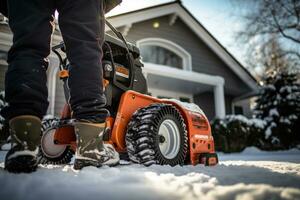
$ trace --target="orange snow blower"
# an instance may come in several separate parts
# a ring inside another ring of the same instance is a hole
[[[131,44],[126,42],[122,35],[113,27],[107,22],[108,25],[118,38],[106,35],[103,47],[103,71],[104,77],[105,93],[107,100],[107,107],[111,114],[106,120],[106,129],[104,135],[104,139],[107,143],[111,143],[121,155],[121,159],[125,159],[148,166],[152,164],[171,165],[171,166],[189,164],[195,165],[202,164],[209,166],[218,164],[218,158],[215,152],[214,143],[209,122],[205,115],[199,107],[194,104],[184,103],[176,100],[160,99],[147,95],[147,83],[142,71],[143,65],[140,59],[140,53],[138,48]],[[39,156],[40,163],[64,164],[70,162],[76,148],[76,137],[74,131],[74,121],[71,117],[71,110],[69,105],[66,103],[59,119],[44,119],[43,126],[41,145]],[[65,48],[63,43],[52,48],[53,52],[57,55],[60,61],[60,77],[64,84],[66,99],[68,99],[69,93],[66,83],[68,76],[69,63],[67,58],[62,56],[65,52]]]

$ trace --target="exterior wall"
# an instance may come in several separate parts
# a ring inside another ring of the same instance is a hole
[[[209,120],[212,120],[215,116],[214,96],[213,92],[206,92],[196,95],[194,95],[194,103],[195,103],[200,106],[200,107],[204,112]],[[229,95],[225,95],[225,104],[226,114],[232,114],[232,109],[233,97]]]
[[[252,112],[250,104],[251,104],[251,99],[247,98],[249,99],[245,99],[237,101],[236,100],[233,104],[233,108],[232,108],[234,111],[234,106],[237,106],[242,107],[243,111],[243,113],[242,114],[247,117],[249,118],[252,117]]]
[[[213,119],[215,115],[215,107],[213,101],[214,103],[214,94],[211,92],[206,92],[194,96],[194,103],[198,105],[204,112],[209,120]]]
[[[132,25],[126,37],[128,41],[134,43],[139,40],[146,38],[161,38],[169,40],[177,44],[182,47],[191,54],[192,58],[193,71],[201,73],[209,74],[214,75],[219,75],[225,79],[225,93],[228,94],[237,96],[251,91],[245,83],[228,67],[226,65],[207,45],[203,42],[178,18],[175,23],[171,26],[169,23],[170,16],[165,16],[155,19],[149,20]],[[159,28],[153,28],[153,22],[159,22],[160,24]]]
[[[5,74],[7,70],[7,65],[4,65],[0,64],[0,91],[3,91],[5,87],[4,82],[5,78]]]

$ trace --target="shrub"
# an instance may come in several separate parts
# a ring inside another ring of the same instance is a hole
[[[216,150],[228,153],[231,152],[239,152],[243,150],[248,146],[255,146],[261,148],[263,148],[267,143],[264,136],[264,131],[266,123],[264,121],[257,119],[248,119],[241,115],[228,115],[223,119],[216,119],[212,121],[211,125],[214,138],[215,142]]]

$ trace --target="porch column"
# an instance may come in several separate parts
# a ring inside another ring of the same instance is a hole
[[[217,84],[214,88],[214,97],[215,109],[215,113],[216,117],[220,118],[224,118],[226,114],[225,109],[225,102],[224,89],[224,85],[222,84]]]

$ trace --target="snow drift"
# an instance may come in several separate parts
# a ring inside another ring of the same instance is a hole
[[[62,166],[55,166],[49,165],[40,167],[37,172],[30,174],[9,174],[3,170],[5,152],[0,152],[0,199],[41,199],[45,200],[50,199],[122,199],[184,199],[191,200],[195,199],[216,200],[222,200],[243,199],[247,200],[274,199],[300,199],[300,151],[298,150],[275,152],[270,153],[261,151],[255,148],[248,148],[243,153],[237,154],[220,154],[220,164],[214,167],[194,166],[174,167],[153,165],[155,166],[147,167],[139,165],[129,165],[125,161],[119,167],[103,167],[99,169],[92,167],[85,168],[81,171],[74,171],[70,165]]]

